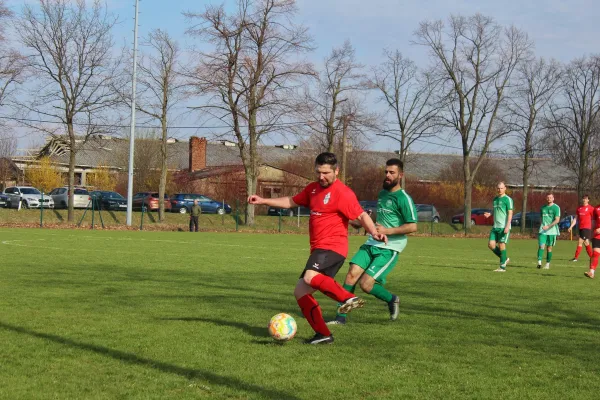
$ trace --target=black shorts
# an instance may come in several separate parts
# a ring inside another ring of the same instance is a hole
[[[592,248],[600,248],[600,238],[593,238],[592,241]]]
[[[592,238],[592,233],[591,229],[579,229],[579,237],[583,240],[588,240]]]
[[[306,271],[310,270],[318,272],[330,277],[334,278],[338,271],[344,265],[345,257],[331,250],[315,249],[311,254],[301,275],[300,278],[303,278]]]

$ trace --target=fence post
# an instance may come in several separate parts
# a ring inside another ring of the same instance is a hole
[[[93,200],[91,201],[92,205],[92,220],[91,227],[92,231],[94,229],[95,213],[95,205]]]
[[[41,196],[40,213],[40,228],[43,228],[43,217],[44,199],[44,195],[43,190]]]
[[[282,227],[282,211],[281,208],[278,214],[278,224],[279,228],[278,229],[279,233],[281,233]]]
[[[143,230],[143,223],[145,208],[146,208],[144,203],[142,201],[142,210],[140,226],[140,230]]]

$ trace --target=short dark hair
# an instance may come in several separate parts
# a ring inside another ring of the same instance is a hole
[[[337,159],[335,155],[335,154],[328,152],[323,152],[316,157],[315,161],[315,165],[321,166],[324,165],[329,165],[333,167],[337,166]]]
[[[587,198],[589,201],[589,195],[588,194],[584,194],[582,197],[583,199]]]
[[[400,172],[403,172],[403,163],[400,159],[396,158],[391,158],[393,159],[389,159],[386,163],[386,166],[397,166]]]

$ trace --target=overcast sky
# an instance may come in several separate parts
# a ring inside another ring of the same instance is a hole
[[[411,45],[412,34],[420,22],[427,19],[445,19],[451,14],[471,15],[478,12],[493,17],[503,25],[513,24],[527,32],[536,45],[536,55],[555,58],[563,62],[591,53],[600,53],[600,29],[597,24],[600,19],[600,0],[528,0],[480,1],[453,0],[297,0],[298,8],[297,22],[307,25],[318,47],[309,57],[319,67],[326,54],[335,46],[339,46],[348,38],[354,46],[358,61],[368,66],[374,65],[381,61],[382,48],[399,49],[406,56],[411,58],[420,66],[426,66],[429,61],[426,49],[418,46]],[[201,12],[209,1],[199,0],[141,0],[140,5],[140,38],[156,27],[166,30],[179,40],[183,48],[194,42],[184,34],[187,24],[182,12],[188,10]],[[132,44],[133,32],[134,0],[107,0],[110,10],[119,16],[120,23],[115,31],[116,44]],[[373,147],[379,150],[396,149],[396,144],[380,139]],[[443,151],[439,148],[419,143],[414,150],[419,151]],[[8,0],[8,4],[17,12],[24,1]],[[177,136],[184,137],[193,132],[182,130]],[[225,1],[226,5],[233,5],[234,1]],[[35,0],[26,0],[32,4]]]

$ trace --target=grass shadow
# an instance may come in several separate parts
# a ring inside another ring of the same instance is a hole
[[[248,324],[241,322],[210,318],[194,317],[166,317],[164,318],[160,318],[160,320],[173,321],[196,322],[203,322],[217,325],[227,327],[231,327],[239,329],[247,333],[252,336],[263,338],[267,337],[267,330],[266,326],[252,326]]]
[[[270,399],[284,399],[299,400],[299,397],[289,393],[274,389],[270,389],[265,387],[243,381],[233,377],[222,376],[206,370],[183,367],[147,358],[143,358],[131,353],[113,349],[102,346],[81,342],[56,335],[38,332],[23,327],[15,326],[6,323],[0,322],[0,328],[10,331],[49,341],[74,348],[91,352],[120,361],[127,364],[140,366],[157,370],[166,373],[178,375],[188,379],[203,379],[213,384],[258,395]]]
[[[145,214],[152,223],[156,223],[156,219],[152,214],[150,211],[146,212]]]
[[[106,210],[104,210],[104,212],[109,214],[115,223],[120,224],[121,222],[117,219],[114,211]]]

